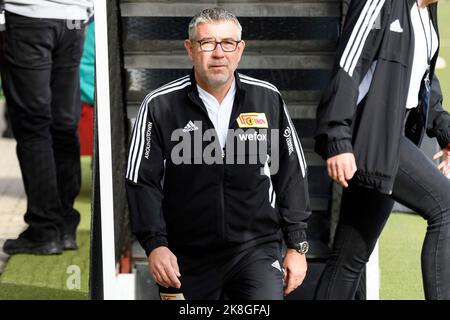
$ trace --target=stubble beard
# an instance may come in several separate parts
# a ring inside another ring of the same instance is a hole
[[[216,74],[206,74],[206,77],[205,77],[208,84],[212,87],[218,87],[222,86],[227,83],[227,82],[230,78],[230,75],[227,73],[218,73]]]

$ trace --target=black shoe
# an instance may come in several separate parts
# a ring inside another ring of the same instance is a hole
[[[62,237],[62,245],[64,250],[77,250],[78,248],[76,241],[76,235],[75,233],[73,234],[64,234]]]
[[[33,241],[24,237],[20,237],[16,239],[10,239],[6,240],[3,246],[3,250],[7,255],[22,254],[49,255],[58,254],[62,254],[63,248],[61,242],[57,241],[53,241],[39,242]]]
[[[80,222],[81,217],[79,212],[74,208],[70,215],[65,216],[61,230],[62,235],[61,239],[64,250],[74,250],[78,249],[76,241],[76,230]]]

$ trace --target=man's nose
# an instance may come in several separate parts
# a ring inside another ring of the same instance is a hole
[[[224,52],[222,48],[220,43],[217,43],[217,44],[215,48],[212,53],[213,56],[216,57],[222,57],[224,56]]]

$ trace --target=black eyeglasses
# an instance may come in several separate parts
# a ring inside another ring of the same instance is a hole
[[[219,42],[211,40],[206,40],[202,41],[197,41],[200,45],[201,50],[204,52],[211,52],[215,50],[219,43],[221,47],[224,52],[232,52],[236,50],[238,45],[241,41],[241,40],[237,41],[233,40],[226,40]]]

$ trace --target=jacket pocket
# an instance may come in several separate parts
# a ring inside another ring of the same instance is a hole
[[[397,32],[389,30],[388,29],[386,37],[386,42],[382,47],[380,53],[379,58],[384,60],[389,61],[400,63],[407,68],[409,57],[409,49],[410,51],[409,41],[410,40],[406,41],[405,31],[401,32]]]

